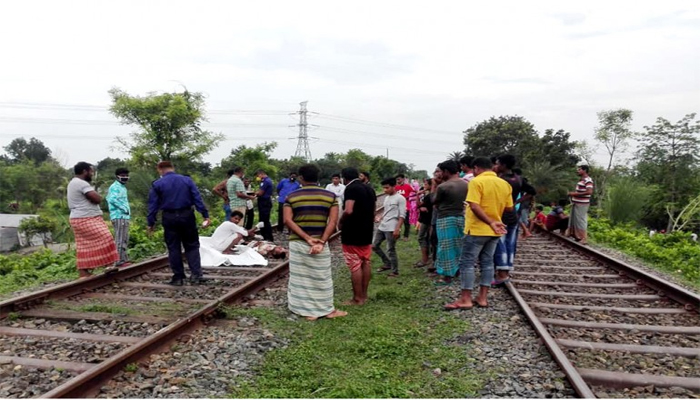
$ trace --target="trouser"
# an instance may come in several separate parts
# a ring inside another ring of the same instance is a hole
[[[261,234],[265,240],[270,241],[274,241],[270,219],[272,208],[272,203],[270,198],[258,198],[258,205],[259,221],[263,223],[263,227],[261,230]]]
[[[421,249],[426,248],[426,249],[430,247],[429,233],[430,229],[430,224],[428,223],[421,223],[419,228],[418,235],[418,240],[419,246]]]
[[[474,267],[477,257],[479,258],[481,271],[480,278],[480,286],[490,287],[493,276],[494,264],[494,253],[500,237],[490,236],[476,236],[466,235],[463,240],[462,252],[459,261],[461,290],[473,290],[475,279]]]
[[[497,244],[494,256],[494,260],[496,270],[506,270],[508,271],[513,270],[513,263],[517,246],[518,232],[519,224],[515,222],[515,224],[507,226],[507,233],[501,237]]]
[[[246,209],[246,210],[244,214],[244,227],[247,231],[253,228],[255,216],[255,208]]]
[[[411,227],[410,222],[410,210],[407,209],[405,213],[404,222],[403,221],[404,232],[403,236],[406,238],[410,237],[409,236],[410,231]]]
[[[437,261],[436,260],[437,255],[438,239],[437,232],[437,228],[435,224],[431,224],[430,227],[430,246],[432,257],[433,262]]]
[[[398,273],[398,261],[396,251],[396,240],[393,235],[393,232],[390,232],[377,230],[373,241],[372,248],[377,255],[381,258],[384,266],[390,266],[393,273]],[[387,250],[388,256],[383,251],[380,246],[386,240],[387,242]]]
[[[128,262],[128,254],[127,254],[129,239],[129,231],[130,219],[114,219],[110,222],[112,222],[115,233],[115,242],[117,249],[119,257],[119,261],[115,264],[118,266],[127,262]]]
[[[201,263],[199,249],[200,245],[196,222],[193,210],[189,209],[174,211],[164,211],[162,216],[165,242],[168,248],[168,257],[171,269],[174,275],[172,279],[185,279],[185,275],[182,254],[182,247],[184,247],[185,255],[192,277],[202,277]]]
[[[284,231],[285,223],[284,225],[283,215],[284,207],[284,203],[278,203],[278,217],[277,228],[278,232],[282,233]]]
[[[231,217],[232,210],[231,209],[230,204],[227,203],[223,205],[223,209],[225,212],[225,221],[229,221]]]

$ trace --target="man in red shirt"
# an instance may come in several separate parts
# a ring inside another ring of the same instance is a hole
[[[413,189],[406,181],[405,174],[397,174],[396,179],[397,183],[395,187],[397,193],[403,196],[406,200],[406,211],[403,224],[404,226],[404,241],[407,241],[409,236],[411,225],[410,227],[409,214],[410,209],[409,202],[409,197],[413,191]]]

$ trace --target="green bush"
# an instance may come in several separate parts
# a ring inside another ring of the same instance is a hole
[[[630,224],[613,225],[609,219],[589,219],[589,234],[592,240],[598,243],[606,245],[638,258],[661,270],[668,272],[680,277],[695,287],[700,287],[700,245],[690,239],[689,234],[682,232],[675,232],[668,234],[657,234],[649,238],[647,230],[636,228]]]

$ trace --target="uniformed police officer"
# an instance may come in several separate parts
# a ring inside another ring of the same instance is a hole
[[[149,234],[153,231],[158,211],[162,210],[162,223],[164,230],[164,237],[168,250],[170,267],[174,274],[169,284],[182,287],[185,275],[181,251],[183,245],[191,274],[189,283],[196,285],[203,281],[199,248],[199,239],[193,206],[200,212],[205,219],[203,224],[204,228],[210,224],[208,211],[195,184],[191,178],[175,173],[173,164],[169,161],[162,161],[156,166],[161,178],[154,182],[149,194],[148,207],[148,228]]]

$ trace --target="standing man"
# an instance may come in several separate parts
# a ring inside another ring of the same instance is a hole
[[[500,236],[506,233],[506,226],[500,220],[505,211],[512,210],[513,204],[511,193],[511,187],[505,180],[501,179],[491,170],[492,164],[488,158],[480,157],[474,160],[474,169],[475,177],[470,183],[466,200],[468,204],[464,234],[463,247],[459,261],[461,286],[460,297],[454,302],[444,306],[445,310],[473,309],[472,292],[475,280],[474,265],[478,256],[481,270],[479,293],[475,300],[478,307],[488,307],[487,296],[493,274],[494,262],[494,253]]]
[[[192,208],[194,205],[204,218],[203,227],[208,226],[210,222],[208,212],[202,200],[198,189],[191,178],[175,173],[173,164],[169,161],[160,161],[156,167],[161,178],[153,182],[149,195],[147,224],[149,233],[153,232],[158,212],[162,210],[162,223],[164,230],[164,237],[168,250],[168,257],[173,276],[169,284],[175,286],[182,286],[185,276],[181,250],[183,246],[191,274],[189,284],[198,285],[203,281],[199,248],[199,239],[194,212]]]
[[[373,190],[367,185],[361,182],[357,169],[349,167],[342,170],[342,177],[345,185],[343,213],[338,224],[341,231],[341,240],[344,258],[350,270],[353,290],[353,299],[347,303],[351,304],[362,305],[368,300],[368,288],[371,277],[371,263],[372,245],[374,226],[374,213],[376,209],[376,196]]]
[[[410,207],[409,199],[413,191],[413,189],[406,181],[404,174],[398,174],[396,177],[396,184],[395,189],[398,194],[404,197],[406,201],[406,207],[405,214],[403,219],[404,233],[404,241],[407,241],[409,236],[411,226],[409,221]]]
[[[283,206],[285,201],[288,194],[300,188],[301,184],[297,180],[297,172],[290,172],[289,177],[284,179],[279,182],[276,189],[278,194],[278,224],[277,228],[280,233],[284,232],[283,213],[284,208]]]
[[[372,245],[373,251],[383,260],[383,265],[376,272],[393,271],[387,276],[394,277],[399,277],[398,262],[395,245],[400,235],[401,226],[406,215],[405,211],[406,203],[406,199],[396,191],[396,178],[386,178],[381,182],[383,190],[386,195],[384,199],[384,210],[381,219],[377,218],[376,222],[380,223],[377,229]],[[387,246],[388,258],[381,248],[381,244],[386,240]]]
[[[263,223],[263,227],[260,232],[264,239],[271,242],[274,241],[270,219],[272,208],[272,202],[271,198],[274,186],[272,181],[263,170],[257,170],[256,175],[261,181],[259,190],[256,193],[258,200],[259,221]]]
[[[130,207],[127,190],[125,186],[129,179],[129,171],[125,168],[118,168],[115,172],[116,180],[110,187],[106,199],[109,209],[110,217],[115,233],[115,242],[120,260],[116,263],[117,267],[130,265],[127,252],[129,239],[130,211]]]
[[[90,184],[94,175],[94,169],[92,165],[86,162],[79,162],[74,167],[74,177],[67,186],[67,201],[70,212],[70,225],[74,233],[76,248],[76,265],[80,278],[91,277],[93,269],[105,266],[112,266],[119,258],[114,240],[104,220],[102,211],[99,206],[102,198]],[[111,272],[117,270],[114,268],[106,268],[105,272]]]
[[[345,185],[341,183],[340,174],[332,174],[332,182],[326,186],[326,190],[333,192],[337,196],[339,204],[339,215],[342,215],[343,199],[344,192],[345,188]]]
[[[310,163],[299,168],[301,188],[288,195],[284,207],[284,221],[291,233],[289,239],[289,259],[288,306],[291,311],[312,321],[322,317],[333,318],[346,316],[347,312],[335,309],[333,303],[334,299],[330,249],[327,242],[337,226],[338,210],[336,195],[318,187],[319,169]]]
[[[474,175],[472,165],[474,157],[468,156],[463,156],[459,161],[461,171],[465,174],[462,179],[468,183],[474,178]]]
[[[439,277],[435,284],[439,286],[449,285],[458,271],[458,262],[462,249],[462,232],[464,228],[465,208],[464,202],[467,195],[468,184],[458,176],[459,166],[454,160],[448,160],[437,165],[441,172],[442,182],[437,188],[434,203],[438,214],[436,224],[438,241],[437,254],[435,265]]]
[[[572,208],[569,223],[568,235],[583,244],[587,244],[587,214],[594,188],[594,184],[589,175],[589,167],[586,165],[582,165],[577,168],[577,173],[581,179],[576,186],[576,190],[567,194],[571,196]]]
[[[506,235],[500,237],[495,253],[494,259],[496,271],[496,279],[491,283],[495,285],[500,285],[509,281],[509,274],[513,269],[518,237],[519,219],[517,214],[518,210],[518,205],[510,209],[503,215],[501,220],[507,227],[507,231]],[[510,184],[511,188],[511,195],[513,204],[517,204],[518,197],[522,190],[522,179],[512,171],[516,161],[515,156],[506,154],[497,157],[494,168],[498,176]]]
[[[254,199],[256,197],[247,194],[245,186],[242,180],[242,178],[244,171],[243,167],[238,166],[233,168],[233,175],[228,180],[226,186],[227,193],[230,201],[230,207],[231,211],[238,211],[245,215],[247,208],[246,201]],[[239,221],[239,226],[243,226],[243,221]]]
[[[223,207],[225,214],[225,221],[229,221],[231,217],[231,212],[230,201],[227,190],[227,183],[233,174],[233,169],[229,169],[227,172],[227,178],[223,180],[213,188],[213,193],[218,196],[222,198],[224,202]]]
[[[255,209],[254,202],[251,198],[246,201],[246,212],[244,218],[244,228],[247,230],[251,230],[254,224],[255,214]],[[253,195],[254,193],[251,187],[250,179],[246,177],[243,177],[243,182],[247,195]]]

